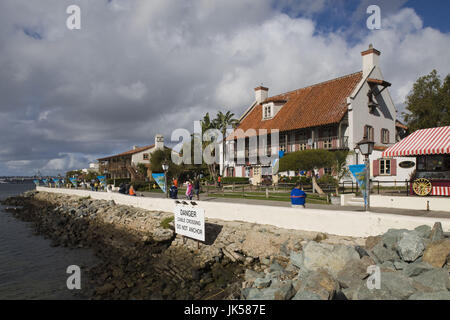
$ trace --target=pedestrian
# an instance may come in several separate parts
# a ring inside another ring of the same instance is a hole
[[[96,180],[94,184],[95,191],[98,191],[98,181]]]
[[[177,199],[178,197],[177,198],[178,189],[176,185],[174,184],[173,183],[169,190],[169,197],[172,199]]]
[[[177,189],[178,187],[178,180],[175,178],[173,178],[173,184]]]
[[[132,196],[136,196],[136,194],[133,186],[131,185],[130,184],[129,191],[129,195]]]
[[[190,200],[192,200],[193,192],[193,185],[191,181],[189,180],[188,179],[187,184],[186,194],[185,194],[187,199]]]
[[[199,196],[200,190],[200,179],[197,177],[194,182],[194,193],[196,196],[197,200],[200,200]]]
[[[291,197],[291,206],[297,208],[305,208],[306,196],[307,196],[305,192],[301,189],[301,184],[299,183],[297,183],[295,187],[292,189],[290,197]]]
[[[122,182],[119,186],[119,193],[124,194],[126,194],[126,187],[124,183]]]
[[[220,175],[218,175],[218,185],[219,189],[221,186],[222,179]]]

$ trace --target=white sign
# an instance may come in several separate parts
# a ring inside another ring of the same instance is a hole
[[[205,241],[205,228],[204,209],[188,205],[176,205],[174,211],[174,215],[175,233],[183,235],[195,239],[202,241]]]

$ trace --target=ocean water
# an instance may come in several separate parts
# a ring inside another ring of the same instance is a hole
[[[14,218],[12,214],[4,211],[4,207],[0,205],[0,299],[46,299],[68,300],[77,299],[84,299],[83,291],[87,282],[83,275],[83,267],[94,265],[97,261],[90,249],[73,249],[50,246],[51,241],[41,236],[33,235],[31,224]],[[0,184],[0,200],[26,191],[35,189],[33,184]],[[66,283],[68,278],[71,274],[66,273],[67,267],[71,265],[78,265],[82,270],[81,274],[82,290],[69,290]]]

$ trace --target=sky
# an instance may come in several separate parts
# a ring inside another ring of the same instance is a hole
[[[361,52],[371,43],[381,52],[380,65],[385,79],[393,84],[389,91],[399,112],[405,111],[405,99],[416,79],[436,69],[443,79],[450,71],[450,24],[446,18],[450,10],[450,1],[393,0],[389,1],[325,0],[147,0],[1,0],[0,7],[0,175],[34,175],[38,170],[44,175],[64,174],[67,170],[85,168],[97,158],[129,150],[132,146],[153,144],[155,134],[164,134],[166,145],[175,145],[169,140],[173,130],[183,128],[193,132],[193,121],[201,119],[206,112],[215,115],[217,111],[232,111],[238,118],[254,100],[254,88],[262,84],[268,88],[271,96],[362,70]],[[379,5],[381,12],[381,30],[369,30],[366,25],[368,5]],[[72,4],[81,8],[81,30],[70,30],[66,27],[67,9]]]

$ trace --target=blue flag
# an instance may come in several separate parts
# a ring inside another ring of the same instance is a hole
[[[106,186],[106,176],[97,176],[97,179],[101,182],[99,183],[103,186]]]
[[[36,179],[34,180],[33,181],[36,186],[39,186],[40,182],[40,181]]]
[[[360,165],[349,165],[349,169],[352,173],[358,183],[358,184],[363,191],[364,201],[366,205],[367,203],[366,180],[366,165],[362,164]]]
[[[76,189],[77,186],[77,179],[75,178],[69,178],[70,181]]]
[[[164,173],[152,173],[153,180],[154,179],[157,183],[158,185],[165,194],[166,192],[165,178]]]

